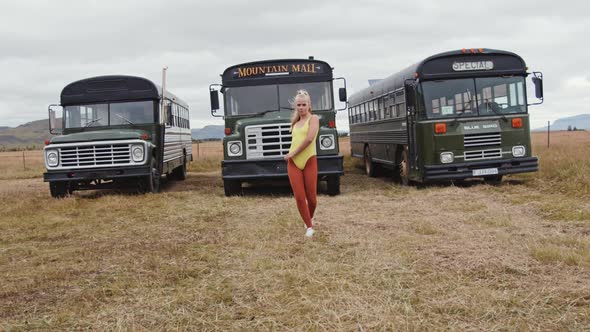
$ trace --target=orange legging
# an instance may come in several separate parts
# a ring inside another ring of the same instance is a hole
[[[315,156],[313,156],[308,159],[303,170],[300,170],[290,158],[288,162],[288,174],[290,182],[300,214],[307,227],[313,227],[311,218],[313,218],[317,203],[316,195],[317,191],[317,160]]]

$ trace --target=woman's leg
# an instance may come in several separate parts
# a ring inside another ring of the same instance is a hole
[[[303,175],[305,184],[305,190],[309,212],[311,218],[313,218],[317,205],[317,176],[318,171],[317,160],[315,156],[312,156],[307,162],[303,171]]]
[[[287,166],[289,179],[293,192],[299,212],[303,220],[307,227],[312,227],[311,217],[310,214],[306,198],[305,185],[304,180],[303,171],[298,168],[297,167],[292,160],[289,160]]]

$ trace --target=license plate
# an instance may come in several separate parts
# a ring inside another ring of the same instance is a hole
[[[488,168],[484,169],[479,169],[473,170],[473,176],[478,176],[493,175],[497,175],[498,173],[498,169],[496,168]]]

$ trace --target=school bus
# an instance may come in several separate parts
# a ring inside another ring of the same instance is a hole
[[[542,72],[529,73],[524,60],[516,54],[505,51],[479,48],[451,51],[431,56],[362,90],[351,95],[349,99],[349,116],[352,156],[363,160],[367,175],[374,177],[378,168],[389,170],[404,185],[413,182],[430,182],[442,180],[458,180],[470,178],[483,178],[489,182],[500,183],[503,175],[538,171],[538,158],[532,155],[528,106],[543,103]],[[535,87],[536,103],[528,104],[526,79],[530,74]]]
[[[293,110],[291,100],[299,89],[306,89],[311,96],[313,113],[320,117],[320,127],[316,146],[318,166],[318,179],[327,181],[327,191],[330,196],[340,194],[340,178],[343,174],[343,158],[339,153],[338,136],[335,119],[337,110],[334,104],[332,67],[328,63],[310,58],[308,59],[289,59],[258,61],[240,64],[227,68],[222,75],[222,84],[214,84],[210,86],[211,110],[212,116],[217,116],[216,111],[220,109],[219,98],[219,90],[223,95],[223,104],[225,128],[225,136],[223,140],[224,159],[221,164],[225,196],[238,195],[242,193],[242,183],[265,179],[287,178],[286,162],[283,158],[288,152],[291,144],[290,121]],[[339,100],[346,102],[346,87],[339,88]]]
[[[71,83],[62,89],[60,105],[49,105],[50,132],[57,135],[48,140],[44,149],[45,166],[44,181],[49,183],[50,192],[53,197],[64,197],[74,191],[129,186],[135,187],[145,192],[158,192],[160,188],[160,176],[166,174],[172,179],[185,180],[187,173],[187,162],[192,161],[192,151],[188,104],[146,78],[117,75],[88,78]]]

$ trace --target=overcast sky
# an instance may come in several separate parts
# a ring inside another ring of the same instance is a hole
[[[0,69],[0,126],[14,126],[47,117],[47,104],[58,103],[61,89],[72,81],[99,75],[120,74],[142,76],[161,84],[161,66],[168,65],[167,88],[190,104],[192,129],[211,124],[223,124],[222,120],[210,116],[208,85],[220,82],[220,75],[226,67],[239,63],[266,59],[314,57],[328,62],[335,68],[334,75],[347,77],[349,95],[367,86],[367,80],[386,77],[432,54],[464,48],[492,48],[512,51],[522,56],[530,69],[544,73],[545,104],[529,108],[533,129],[561,117],[590,113],[590,61],[588,44],[590,28],[589,4],[583,1],[507,0],[485,1],[370,1],[348,0],[335,1],[305,0],[284,2],[279,0],[219,1],[151,1],[99,0],[9,1],[1,0],[0,5]],[[348,128],[345,111],[338,116],[338,127]]]

